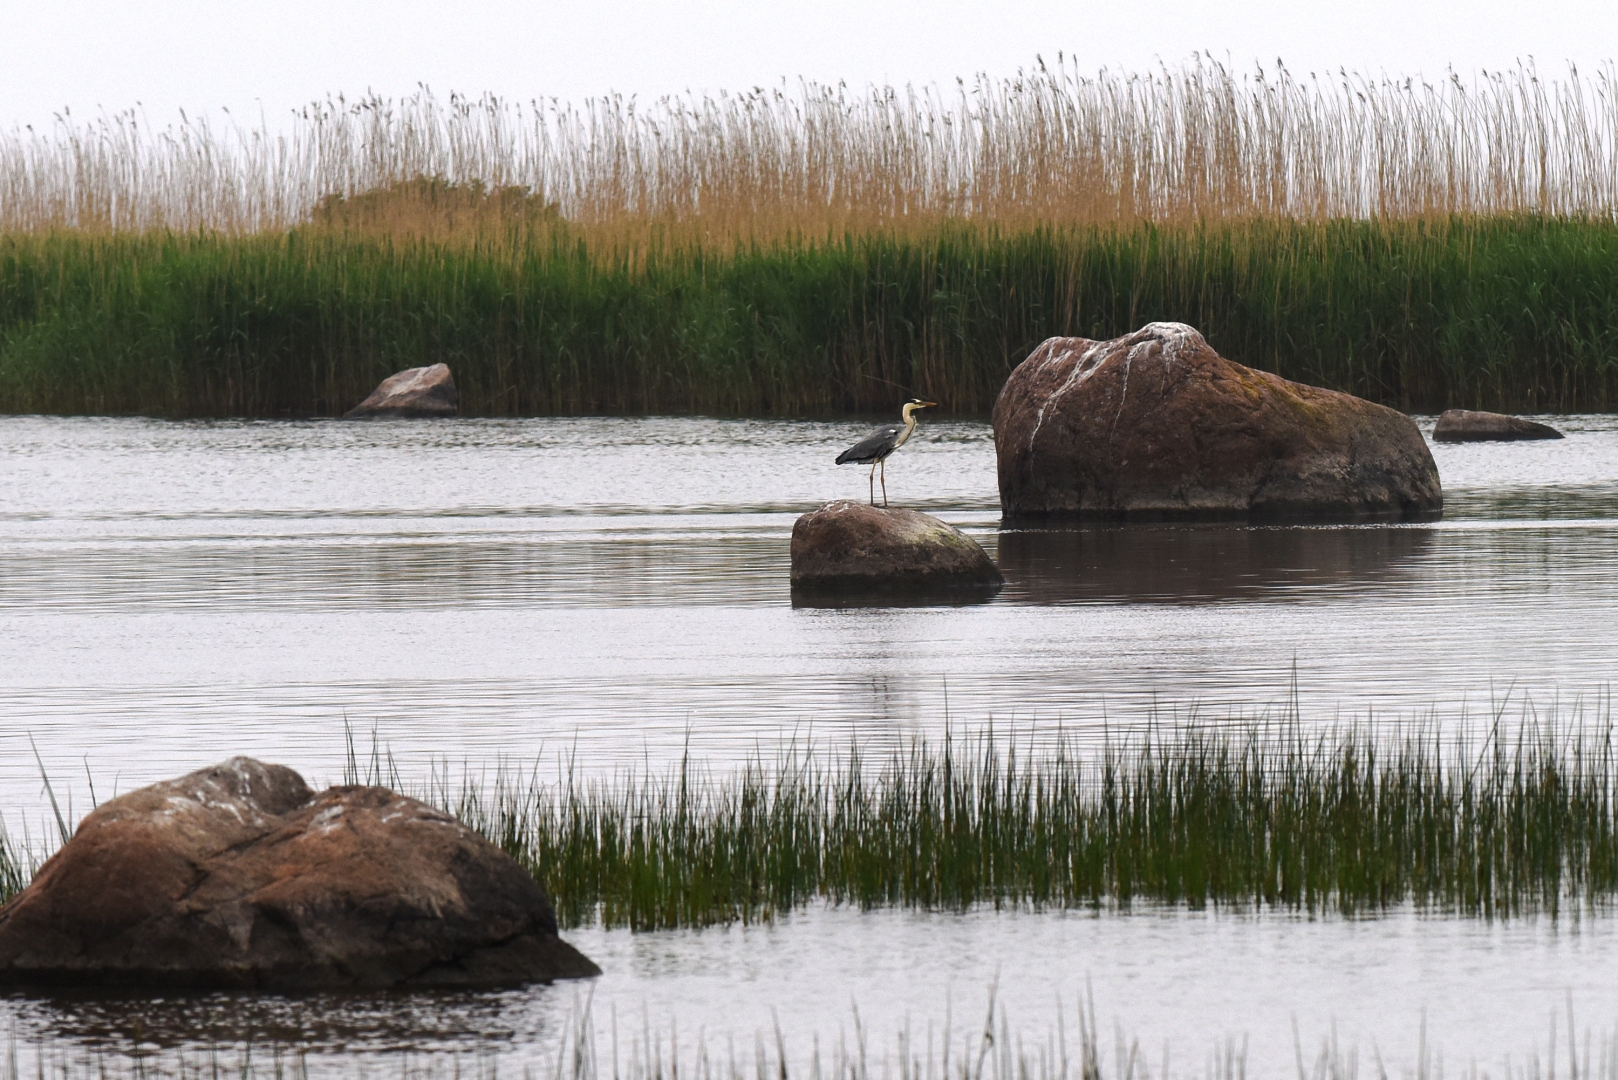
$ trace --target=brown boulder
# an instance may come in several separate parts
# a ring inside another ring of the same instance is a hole
[[[387,378],[361,403],[343,415],[345,419],[393,418],[445,418],[458,416],[458,393],[447,365],[440,363],[424,367],[406,369]]]
[[[96,984],[153,987],[237,987],[275,990],[508,985],[600,974],[595,965],[558,937],[554,914],[545,892],[511,858],[445,813],[380,787],[337,786],[316,797],[293,770],[240,757],[180,778],[146,787],[104,804],[85,818],[69,842],[39,870],[31,884],[0,911],[0,985]]]
[[[1561,432],[1548,425],[1498,413],[1453,409],[1442,413],[1435,426],[1433,438],[1439,442],[1549,440],[1565,438]]]
[[[791,585],[796,589],[876,589],[921,590],[964,588],[993,589],[1003,584],[1002,576],[979,544],[950,525],[928,515],[905,509],[877,507],[855,502],[835,501],[797,519],[791,538]]]
[[[1415,423],[1402,413],[1343,393],[1307,386],[1231,362],[1217,354],[1195,329],[1179,323],[1152,323],[1129,335],[1108,341],[1054,337],[1044,342],[1010,375],[995,404],[993,417],[1003,515],[1010,521],[1064,518],[1234,518],[1431,519],[1442,511],[1442,493],[1436,465]]]

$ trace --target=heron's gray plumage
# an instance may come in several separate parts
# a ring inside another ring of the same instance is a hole
[[[907,430],[904,424],[893,424],[877,429],[838,456],[835,464],[856,463],[867,464],[882,460],[893,453],[904,440],[901,436]]]

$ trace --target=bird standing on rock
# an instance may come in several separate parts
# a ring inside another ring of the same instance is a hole
[[[885,459],[906,442],[918,425],[914,415],[917,409],[936,406],[937,403],[913,399],[902,406],[902,423],[884,426],[876,430],[836,457],[836,464],[855,463],[872,464],[870,505],[875,506],[874,494],[878,465],[882,467],[883,508],[888,507],[885,485]]]

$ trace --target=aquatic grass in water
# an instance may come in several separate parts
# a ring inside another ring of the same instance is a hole
[[[1618,769],[1610,726],[1525,725],[1508,739],[1497,730],[1477,746],[1428,728],[1396,734],[1361,726],[1312,734],[1291,720],[1281,725],[1165,728],[1095,746],[1061,734],[1041,747],[991,733],[884,750],[854,745],[841,752],[789,747],[773,760],[755,758],[733,772],[716,773],[690,760],[665,775],[564,773],[555,783],[508,767],[487,781],[441,769],[415,790],[379,752],[366,761],[350,756],[347,781],[384,783],[439,804],[508,852],[549,889],[564,927],[600,923],[642,930],[766,920],[812,903],[960,910],[982,905],[1045,908],[1127,907],[1138,902],[1362,915],[1395,906],[1490,917],[1603,909],[1618,897]],[[29,858],[0,837],[0,894],[8,897],[25,883]]]
[[[1605,907],[1618,893],[1618,822],[1613,799],[1618,770],[1609,729],[1525,728],[1512,740],[1496,734],[1476,747],[1429,730],[1396,737],[1357,728],[1313,734],[1287,729],[1190,728],[1088,749],[1065,737],[1038,753],[989,734],[890,751],[792,752],[718,776],[689,761],[668,775],[563,776],[556,784],[504,770],[489,785],[440,773],[426,793],[512,854],[549,888],[565,926],[591,923],[649,929],[768,919],[812,902],[957,910],[980,905],[1073,908],[1151,903],[1274,908],[1359,915],[1398,905],[1487,917]]]

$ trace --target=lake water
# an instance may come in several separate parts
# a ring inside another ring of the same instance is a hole
[[[388,747],[407,777],[441,760],[473,768],[571,755],[587,769],[667,760],[687,749],[721,762],[806,734],[826,745],[988,725],[1072,737],[1156,718],[1213,720],[1295,708],[1321,723],[1368,717],[1478,724],[1499,705],[1605,718],[1618,648],[1618,420],[1561,417],[1562,442],[1435,446],[1447,498],[1444,521],[1420,526],[1319,528],[1111,527],[1049,532],[999,531],[992,438],[983,423],[930,423],[890,464],[892,502],[938,514],[976,536],[1003,566],[1008,586],[991,602],[959,606],[794,608],[787,585],[787,539],[795,516],[832,497],[864,498],[866,470],[831,463],[867,424],[648,418],[349,424],[24,418],[0,418],[0,807],[12,836],[40,837],[47,819],[39,765],[75,815],[112,794],[242,752],[295,766],[317,783],[339,778],[351,729]],[[854,1003],[876,1031],[942,1020],[945,999],[976,1019],[996,971],[1010,1017],[1043,1038],[1055,1008],[1091,978],[1104,1030],[1113,1016],[1159,1059],[1163,1037],[1198,1061],[1219,1038],[1255,1032],[1252,1061],[1292,1063],[1290,1013],[1311,1039],[1340,1026],[1406,1049],[1422,1006],[1451,1060],[1530,1050],[1571,989],[1581,1020],[1604,1032],[1618,1023],[1612,922],[1491,924],[1401,916],[1364,923],[1190,915],[1087,916],[809,912],[768,928],[644,935],[587,931],[574,936],[603,966],[592,1015],[630,1014],[750,1040],[776,1009],[795,1040],[848,1027]],[[326,1046],[357,1052],[415,1040],[526,1061],[549,1052],[577,987],[438,1003],[338,1009]],[[13,1003],[20,1034],[90,1043],[118,1025],[95,1004]],[[269,1032],[302,1005],[226,1007]],[[178,1028],[196,1023],[196,1001],[175,1004]]]

